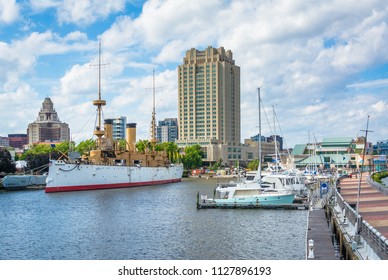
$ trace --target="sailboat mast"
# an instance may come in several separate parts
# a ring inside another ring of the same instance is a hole
[[[277,142],[276,131],[275,114],[275,107],[273,104],[272,108],[273,106],[273,119],[274,133],[273,137],[275,148],[274,146],[275,154],[275,169],[277,174],[278,172],[278,157]]]
[[[262,154],[261,148],[262,150],[261,143],[261,99],[260,86],[258,89],[258,101],[259,119],[259,150],[258,152],[259,156],[258,173],[258,177],[260,183],[261,181],[261,161],[262,157],[261,152]]]

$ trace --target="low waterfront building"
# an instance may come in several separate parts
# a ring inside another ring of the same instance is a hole
[[[24,145],[27,145],[28,143],[28,138],[27,134],[8,134],[9,144],[12,147],[16,148],[23,149]]]
[[[215,140],[205,141],[205,140],[199,143],[196,141],[191,142],[189,141],[185,141],[184,145],[182,145],[183,141],[179,141],[179,147],[183,148],[189,146],[193,145],[198,144],[202,147],[203,155],[203,161],[205,165],[213,165],[221,160],[223,165],[228,166],[247,166],[248,163],[259,158],[259,142],[251,139],[245,139],[244,144],[240,143],[230,143],[222,144]],[[266,142],[261,142],[263,162],[266,156],[270,156],[274,155],[275,151],[274,143]]]
[[[373,145],[373,153],[379,155],[388,155],[388,140],[379,140],[381,141],[377,141],[376,145]]]
[[[365,137],[358,137],[355,141],[350,137],[329,137],[324,139],[319,143],[299,144],[295,146],[291,154],[292,158],[292,162],[296,168],[303,169],[305,168],[310,169],[326,169],[337,168],[360,169],[363,164],[365,169],[370,169],[374,166],[371,147],[371,143],[365,144]],[[365,145],[366,147],[365,154],[365,161],[363,158],[363,154]]]
[[[0,136],[0,147],[9,147],[9,141],[8,137],[4,137]]]

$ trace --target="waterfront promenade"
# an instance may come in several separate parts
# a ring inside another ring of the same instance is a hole
[[[362,219],[366,221],[378,231],[386,238],[388,239],[388,196],[376,189],[366,182],[366,178],[370,175],[368,174],[363,174],[361,183],[359,203],[359,214],[361,215]],[[342,180],[340,184],[340,194],[348,204],[354,206],[354,209],[357,203],[359,179],[354,177],[348,178]]]
[[[363,225],[362,235],[371,248],[379,251],[378,255],[383,259],[386,259],[386,251],[387,246],[386,242],[388,235],[388,188],[377,184],[370,180],[369,174],[363,174],[361,182],[359,177],[346,178],[341,181],[336,190],[337,196],[340,195],[342,202],[340,207],[333,205],[329,207],[324,207],[325,203],[321,200],[310,209],[306,247],[307,255],[307,259],[322,260],[326,260],[337,259],[341,256],[346,259],[364,259],[375,258],[375,254],[371,252],[367,245],[362,243],[353,244],[354,226],[357,201],[359,201],[359,214],[364,222]],[[335,252],[333,246],[331,237],[334,233],[338,239],[339,252]],[[309,243],[310,239],[314,241],[313,258],[309,257]],[[344,211],[344,201],[350,208]],[[331,228],[327,219],[330,219]],[[358,249],[355,253],[355,245]]]

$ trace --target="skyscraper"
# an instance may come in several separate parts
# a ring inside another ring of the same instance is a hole
[[[174,142],[177,138],[178,140],[178,122],[176,118],[166,118],[162,121],[158,121],[158,125],[156,128],[156,138],[157,138],[159,142]]]
[[[106,119],[105,121],[109,120],[111,122],[112,126],[112,137],[114,140],[125,139],[126,137],[126,118],[125,116],[121,116],[116,118],[110,119]]]
[[[55,111],[53,103],[49,97],[46,97],[42,104],[37,120],[29,124],[27,129],[27,133],[30,145],[41,142],[61,142],[70,140],[70,130],[68,124],[60,121],[57,112]]]
[[[178,67],[178,93],[179,137],[177,144],[181,146],[190,145],[194,143],[198,143],[202,145],[215,144],[240,143],[240,67],[236,65],[231,50],[225,51],[224,47],[214,48],[210,46],[202,51],[193,48],[187,51],[186,55],[183,59],[183,64]]]

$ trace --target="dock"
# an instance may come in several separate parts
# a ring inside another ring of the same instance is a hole
[[[307,260],[330,260],[334,259],[357,260],[375,259],[388,260],[388,188],[374,182],[370,178],[369,174],[363,174],[362,179],[355,177],[342,179],[336,187],[331,189],[331,194],[309,211],[308,230],[306,244],[306,256]]]
[[[328,222],[324,208],[319,207],[312,209],[309,213],[308,223],[307,238],[307,253],[306,251],[307,260],[337,260],[340,258],[337,255],[333,245],[333,241],[331,237]],[[309,242],[313,241],[313,254],[309,253]]]
[[[225,209],[237,209],[235,208],[244,209],[277,209],[296,210],[305,210],[309,209],[309,205],[305,203],[282,204],[276,205],[251,204],[247,205],[241,204],[219,204],[203,202],[199,202],[198,204],[197,202],[197,208],[200,209],[212,209],[216,208]]]

